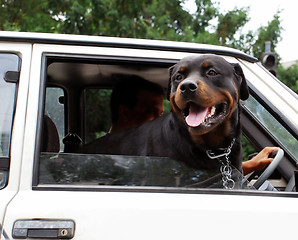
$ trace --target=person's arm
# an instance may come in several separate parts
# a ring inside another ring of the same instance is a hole
[[[243,174],[246,175],[254,171],[261,170],[268,166],[271,162],[272,162],[273,158],[268,158],[269,154],[273,152],[274,151],[280,149],[277,147],[266,147],[261,151],[256,155],[256,156],[249,160],[242,163]]]

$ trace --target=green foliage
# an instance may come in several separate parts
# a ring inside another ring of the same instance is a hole
[[[170,101],[166,99],[164,101],[164,114],[168,113],[169,111],[170,113],[171,108]]]
[[[218,17],[219,21],[216,32],[218,39],[221,43],[221,45],[233,45],[234,39],[235,41],[235,35],[237,31],[247,23],[249,19],[247,15],[247,9],[238,9],[240,10],[235,9],[225,14],[219,14]]]
[[[260,27],[258,30],[258,36],[257,40],[253,45],[253,55],[259,59],[261,59],[262,54],[265,50],[265,41],[271,41],[271,51],[274,52],[276,47],[278,43],[281,39],[281,31],[283,30],[281,26],[280,18],[279,13],[280,15],[280,11],[279,11],[274,15],[274,19],[271,21],[267,23],[269,24],[265,27]]]
[[[214,5],[214,3],[210,0],[195,0],[195,1],[197,8],[196,12],[194,13],[193,20],[192,28],[194,33],[194,36],[198,36],[198,35],[207,31],[209,31],[207,29],[210,25],[210,21],[215,18],[218,14],[218,7]]]
[[[85,122],[86,120],[85,126],[86,142],[89,142],[103,135],[108,132],[111,126],[110,102],[110,98],[112,91],[111,89],[86,89],[84,94],[85,98],[85,107],[86,105],[85,114]]]
[[[260,27],[257,32],[250,31],[248,34],[241,34],[242,27],[246,24],[249,19],[248,14],[249,8],[234,9],[225,13],[220,13],[220,3],[216,3],[212,0],[195,0],[196,6],[196,11],[192,14],[182,7],[184,0],[71,0],[73,1],[66,0],[62,1],[58,0],[28,0],[24,1],[8,0],[0,0],[1,4],[0,26],[0,30],[67,33],[72,34],[81,34],[141,38],[170,40],[177,41],[196,42],[228,46],[240,49],[259,58],[264,50],[264,42],[268,40],[272,42],[272,50],[274,50],[278,42],[281,38],[281,30],[279,16],[280,12],[277,12],[272,21],[268,23],[268,26]]]
[[[181,6],[181,0],[166,0],[162,1],[158,0],[153,0],[151,4],[144,10],[145,14],[142,20],[146,26],[146,36],[139,36],[153,39],[175,40],[178,41],[184,40],[188,34],[188,28],[192,22],[192,18],[190,14],[185,10]]]
[[[257,152],[253,145],[250,142],[246,137],[242,135],[241,138],[242,145],[243,149],[243,161],[245,161],[249,160],[249,156],[252,154],[253,154]]]
[[[292,90],[298,94],[298,65],[296,64],[295,64],[286,69],[281,66],[278,67],[277,73],[277,77],[284,83],[288,86],[290,86]]]
[[[47,1],[31,0],[22,1],[6,0],[0,0],[1,4],[0,5],[1,9],[0,20],[0,30],[22,31],[41,32],[53,32],[56,26],[56,22],[51,16],[50,10],[49,10]]]

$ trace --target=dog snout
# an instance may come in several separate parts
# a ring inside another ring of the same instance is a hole
[[[183,82],[182,82],[180,86],[180,90],[182,94],[191,94],[195,93],[198,88],[198,84],[195,82],[191,80],[187,80]]]

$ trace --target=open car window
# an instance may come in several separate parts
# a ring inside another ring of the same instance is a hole
[[[55,187],[73,188],[86,186],[94,188],[113,188],[130,189],[157,188],[161,190],[165,188],[193,189],[208,188],[226,189],[231,187],[224,184],[220,168],[210,171],[191,169],[172,159],[161,157],[151,157],[92,154],[82,154],[82,145],[93,141],[109,132],[111,126],[110,111],[110,98],[113,86],[117,83],[122,76],[135,74],[155,83],[166,89],[168,84],[168,68],[175,63],[169,60],[157,61],[149,59],[124,58],[126,59],[83,57],[73,56],[45,56],[47,65],[45,69],[46,97],[43,97],[45,104],[44,115],[47,120],[43,122],[42,146],[38,161],[38,168],[35,174],[35,187],[44,187],[48,186]],[[264,107],[251,96],[243,106],[244,111],[257,116],[250,124],[256,124],[279,136],[280,132],[284,132],[276,119],[266,111]],[[239,171],[233,168],[231,171],[232,189],[256,190]],[[287,133],[282,133],[283,138],[279,140],[292,152],[294,146],[297,141],[295,137],[291,140]],[[258,151],[260,146],[253,147],[248,136],[244,144],[245,157],[251,153]]]

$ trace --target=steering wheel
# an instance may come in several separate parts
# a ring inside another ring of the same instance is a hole
[[[253,185],[256,189],[260,189],[259,188],[269,177],[272,174],[279,164],[284,155],[284,151],[282,149],[278,149],[276,154],[273,160],[270,164],[263,172]],[[273,152],[273,153],[274,154],[276,151]]]

